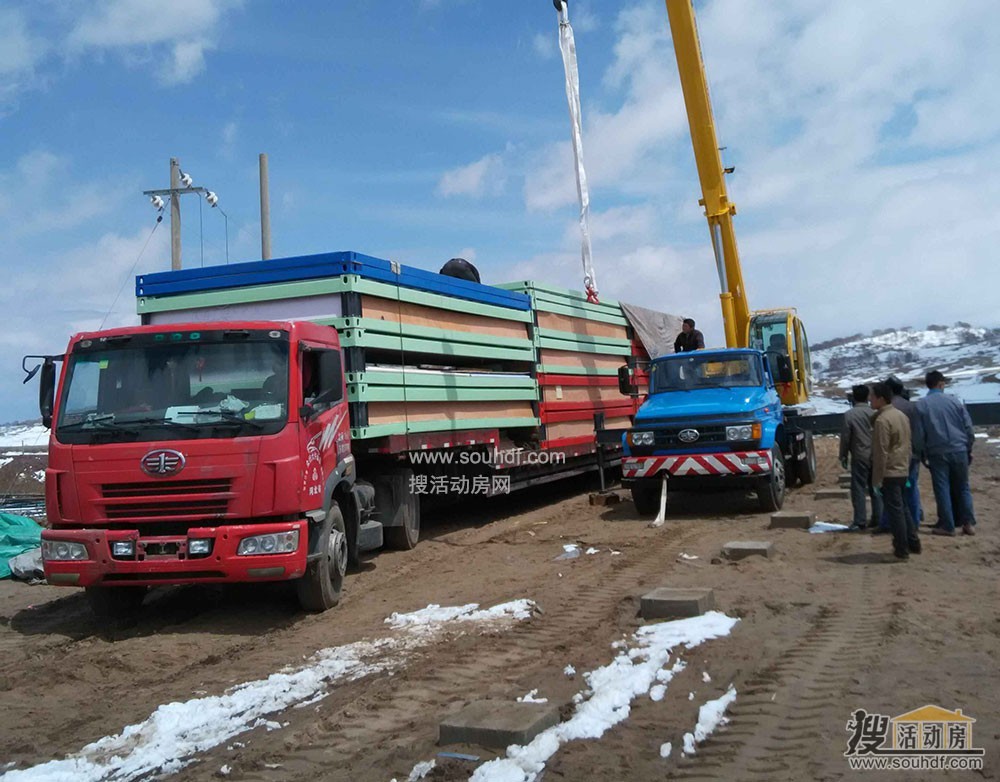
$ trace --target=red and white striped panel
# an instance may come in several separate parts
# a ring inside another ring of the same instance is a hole
[[[731,452],[708,454],[690,454],[670,456],[625,457],[622,461],[623,477],[628,478],[642,478],[651,477],[665,470],[669,475],[678,476],[752,474],[765,474],[771,471],[771,451],[760,450],[747,452]],[[747,464],[744,460],[748,456],[757,457],[757,464]]]

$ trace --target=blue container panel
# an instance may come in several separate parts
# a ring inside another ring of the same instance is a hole
[[[154,273],[136,276],[136,297],[154,297],[301,280],[333,277],[345,274],[356,274],[369,279],[473,301],[527,311],[530,307],[530,298],[523,294],[406,266],[400,266],[398,275],[389,261],[348,251],[219,266]]]

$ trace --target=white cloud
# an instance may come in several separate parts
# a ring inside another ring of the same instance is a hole
[[[45,55],[47,47],[44,41],[29,32],[26,17],[20,10],[9,8],[0,8],[0,77],[5,78],[32,71],[35,66]]]
[[[17,9],[7,8],[0,8],[0,118],[12,108],[18,95],[35,82],[37,68],[47,55],[49,47],[46,41],[30,32],[25,14]]]
[[[500,154],[492,153],[470,164],[445,172],[439,181],[438,192],[445,196],[466,195],[476,197],[502,192],[505,182],[503,159]]]
[[[1000,280],[993,265],[1000,227],[972,207],[1000,197],[1000,184],[987,174],[1000,158],[1000,103],[992,99],[992,74],[1000,72],[1000,26],[983,23],[993,15],[991,3],[901,5],[887,1],[833,4],[807,0],[792,5],[756,0],[736,4],[715,0],[698,8],[700,36],[725,160],[738,166],[728,190],[740,209],[736,225],[751,307],[797,306],[816,338],[893,324],[964,321],[996,324],[996,308],[981,292],[986,280]],[[720,332],[717,278],[698,199],[700,192],[665,13],[660,5],[623,8],[617,19],[614,57],[599,88],[583,94],[585,160],[590,183],[595,266],[602,293],[692,316]],[[525,170],[524,199],[527,210],[575,212],[576,196],[569,140],[530,150],[507,165]],[[522,265],[519,273],[579,286],[579,237],[575,222],[566,221],[561,262],[546,253]],[[614,205],[623,201],[644,203],[645,213]],[[581,63],[589,56],[580,44]]]
[[[156,5],[154,11],[146,0],[105,0],[80,18],[69,33],[67,41],[70,49],[82,51],[117,50],[126,56],[141,54],[154,61],[165,58],[166,64],[157,68],[157,76],[166,86],[188,83],[204,69],[206,52],[212,50],[219,35],[222,19],[227,12],[242,5],[241,0],[173,0],[168,3]]]
[[[532,47],[536,54],[545,59],[553,59],[558,56],[559,52],[557,32],[545,33],[538,32],[533,35],[531,41]]]

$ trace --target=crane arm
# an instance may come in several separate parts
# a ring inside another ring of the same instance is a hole
[[[729,200],[708,89],[708,85],[698,37],[692,0],[666,0],[667,12],[690,129],[696,163],[703,196],[699,203],[704,206],[720,281],[720,295],[727,347],[747,347],[749,323],[751,315],[744,285],[733,221],[737,208]]]

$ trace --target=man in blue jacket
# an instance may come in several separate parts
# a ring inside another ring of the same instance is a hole
[[[930,532],[937,535],[954,536],[959,526],[965,535],[974,535],[975,519],[968,474],[972,458],[974,435],[971,419],[965,405],[956,397],[943,393],[948,379],[938,370],[927,373],[925,380],[929,393],[917,405],[922,426],[922,442],[915,450],[924,454],[931,474],[939,522]]]

